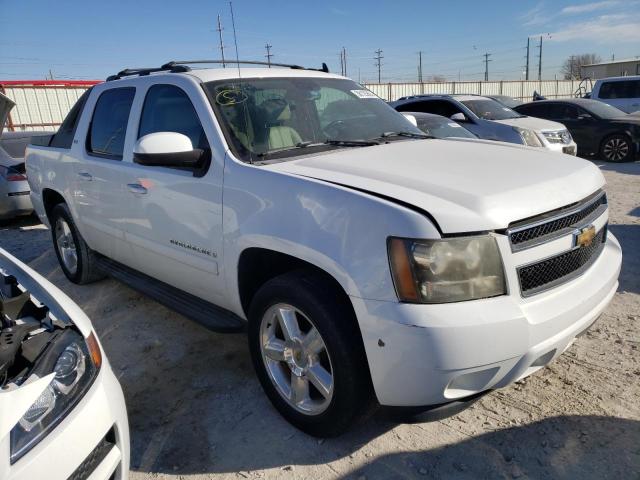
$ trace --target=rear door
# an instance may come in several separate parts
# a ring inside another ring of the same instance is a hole
[[[122,220],[126,223],[127,237],[134,254],[130,265],[137,270],[213,303],[224,305],[223,278],[220,274],[218,260],[222,253],[222,170],[219,162],[212,161],[207,171],[194,172],[181,169],[141,165],[133,159],[128,163],[123,195],[128,205],[127,216]],[[192,81],[182,77],[172,76],[162,83],[150,83],[136,107],[136,124],[135,139],[155,132],[178,132],[190,138],[193,147],[211,151],[211,139],[214,135],[207,101],[201,88]],[[207,133],[202,123],[208,126]],[[223,156],[219,151],[214,156]]]
[[[74,142],[77,161],[74,166],[74,178],[68,183],[73,186],[72,197],[83,235],[92,249],[121,262],[125,263],[131,258],[131,251],[125,241],[123,217],[126,217],[129,205],[123,194],[123,180],[122,161],[129,134],[129,118],[136,91],[133,85],[104,89],[89,99],[82,117],[88,116],[88,121],[82,121]]]

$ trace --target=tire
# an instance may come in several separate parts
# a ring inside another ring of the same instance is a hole
[[[341,434],[372,411],[374,404],[369,370],[359,329],[350,306],[343,301],[343,294],[317,274],[301,271],[295,271],[277,277],[264,284],[253,298],[249,312],[249,346],[255,371],[266,394],[282,416],[301,431],[316,437],[333,437]],[[293,335],[286,335],[282,325],[291,322],[293,318],[300,329]],[[314,328],[319,335],[323,350],[311,334]],[[315,340],[308,349],[300,339],[308,340],[312,336]],[[299,396],[294,393],[294,383],[299,386]],[[277,348],[265,348],[278,343],[278,335],[281,343]],[[331,375],[330,384],[327,377],[319,367]],[[286,391],[288,381],[290,392]]]
[[[101,279],[106,276],[99,268],[97,264],[97,254],[89,248],[75,225],[67,205],[61,202],[53,208],[50,215],[50,220],[54,249],[60,265],[66,277],[72,282],[78,284],[87,284]]]
[[[616,134],[606,137],[602,142],[600,148],[600,157],[606,161],[618,163],[632,161],[634,154],[633,145],[629,137],[623,134]]]

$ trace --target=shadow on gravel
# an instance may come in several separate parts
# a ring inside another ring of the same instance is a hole
[[[640,421],[597,416],[560,416],[523,426],[504,429],[484,434],[456,444],[421,452],[402,452],[378,457],[362,468],[352,472],[344,478],[353,479],[364,476],[369,479],[414,478],[493,479],[519,478],[540,479],[594,480],[638,478],[640,470]]]
[[[623,292],[640,293],[640,256],[636,253],[640,244],[640,225],[616,224],[610,224],[609,229],[619,241],[622,247],[623,255],[622,269],[620,274],[618,291]]]
[[[621,163],[616,163],[608,162],[597,160],[592,160],[594,164],[595,164],[603,170],[614,171],[622,174],[635,175],[640,175],[640,161],[629,162]]]

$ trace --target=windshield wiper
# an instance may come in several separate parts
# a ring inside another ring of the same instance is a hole
[[[395,132],[391,131],[389,132],[384,132],[381,136],[376,138],[400,137],[414,138],[423,139],[432,139],[437,137],[430,135],[422,133],[418,133],[403,131],[399,131]]]
[[[331,139],[327,139],[323,144],[332,145],[349,147],[368,146],[378,145],[381,143],[374,139],[368,140],[347,140]]]

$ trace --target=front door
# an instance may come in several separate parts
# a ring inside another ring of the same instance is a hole
[[[133,158],[126,166],[127,178],[124,184],[124,194],[130,207],[126,220],[127,239],[133,251],[133,258],[129,265],[148,275],[213,303],[224,304],[223,278],[219,271],[219,258],[221,265],[222,211],[222,172],[210,167],[206,173],[171,168],[140,165]],[[155,84],[147,90],[141,109],[139,127],[136,138],[155,132],[176,132],[188,136],[194,148],[212,151],[199,117],[207,114],[201,102],[192,102],[185,89],[173,84]],[[199,113],[193,104],[198,105],[202,109]]]

